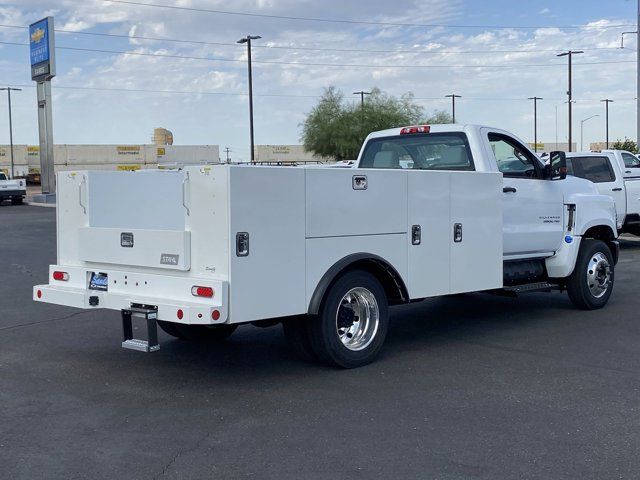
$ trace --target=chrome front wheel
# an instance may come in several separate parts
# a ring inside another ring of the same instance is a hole
[[[608,259],[603,252],[598,252],[591,256],[587,266],[587,271],[586,280],[591,294],[596,298],[602,298],[608,291],[611,281],[611,267]]]

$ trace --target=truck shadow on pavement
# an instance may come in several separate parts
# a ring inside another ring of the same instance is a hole
[[[473,294],[430,299],[409,305],[392,308],[390,329],[383,352],[375,365],[382,366],[385,362],[400,358],[408,351],[428,352],[435,347],[458,342],[484,340],[495,335],[505,335],[510,331],[522,329],[524,334],[531,326],[544,328],[551,324],[563,321],[563,316],[583,313],[573,309],[566,295],[555,294],[530,294],[516,298],[508,298],[485,294]],[[162,334],[160,354],[149,355],[154,361],[194,371],[206,370],[210,373],[216,372],[235,380],[281,371],[290,373],[329,370],[333,369],[298,359],[288,348],[280,326],[263,329],[250,326],[242,326],[224,343],[215,345],[178,340]]]

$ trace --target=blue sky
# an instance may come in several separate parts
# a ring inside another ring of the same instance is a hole
[[[252,0],[139,0],[148,3],[244,13],[405,24],[481,25],[477,28],[371,25],[280,19],[158,8],[96,0],[23,0],[19,2],[0,1],[0,25],[24,26],[46,15],[55,15],[57,29],[73,32],[117,34],[128,38],[103,37],[59,32],[56,38],[59,47],[132,52],[138,55],[59,49],[57,77],[53,80],[55,143],[149,143],[154,126],[172,129],[177,144],[215,144],[232,147],[234,159],[248,158],[248,126],[245,49],[233,43],[247,33],[263,35],[253,51],[256,144],[299,143],[300,124],[326,86],[336,85],[351,99],[351,92],[376,86],[395,96],[411,91],[426,111],[450,108],[444,95],[454,92],[463,96],[456,105],[459,122],[492,124],[532,140],[533,109],[526,97],[544,97],[539,107],[539,139],[553,142],[556,135],[555,112],[558,107],[559,140],[566,138],[566,65],[555,54],[570,47],[587,52],[574,60],[574,140],[579,141],[580,120],[592,115],[601,115],[585,124],[585,143],[604,139],[604,109],[599,100],[606,97],[616,100],[611,107],[611,138],[635,137],[635,38],[628,37],[625,50],[619,49],[621,31],[634,30],[636,2],[631,0],[545,2],[493,0],[370,1]],[[15,143],[37,143],[36,97],[29,76],[27,47],[0,44],[0,84],[25,86],[13,95]],[[27,43],[26,29],[2,27],[0,42]],[[8,142],[6,98],[0,94],[0,143]],[[130,36],[179,39],[230,45],[219,45],[140,40]],[[174,56],[218,58],[226,61],[187,59]]]

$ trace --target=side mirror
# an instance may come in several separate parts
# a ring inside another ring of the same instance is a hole
[[[547,178],[550,180],[562,180],[566,178],[567,174],[567,165],[566,156],[565,152],[561,151],[552,151],[549,156],[549,163],[547,166]]]

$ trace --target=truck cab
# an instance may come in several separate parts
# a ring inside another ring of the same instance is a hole
[[[551,259],[565,247],[569,209],[582,211],[589,211],[588,216],[593,218],[581,225],[577,236],[600,224],[602,237],[611,242],[617,237],[615,221],[615,208],[612,201],[601,197],[595,186],[589,181],[552,172],[551,167],[544,165],[536,154],[529,149],[523,141],[506,131],[489,127],[472,125],[432,125],[423,131],[404,129],[395,129],[372,133],[365,142],[359,157],[358,168],[410,169],[415,170],[460,170],[501,173],[503,178],[502,208],[503,212],[503,248],[505,261],[532,259]],[[547,265],[555,273],[552,260],[547,260]]]

